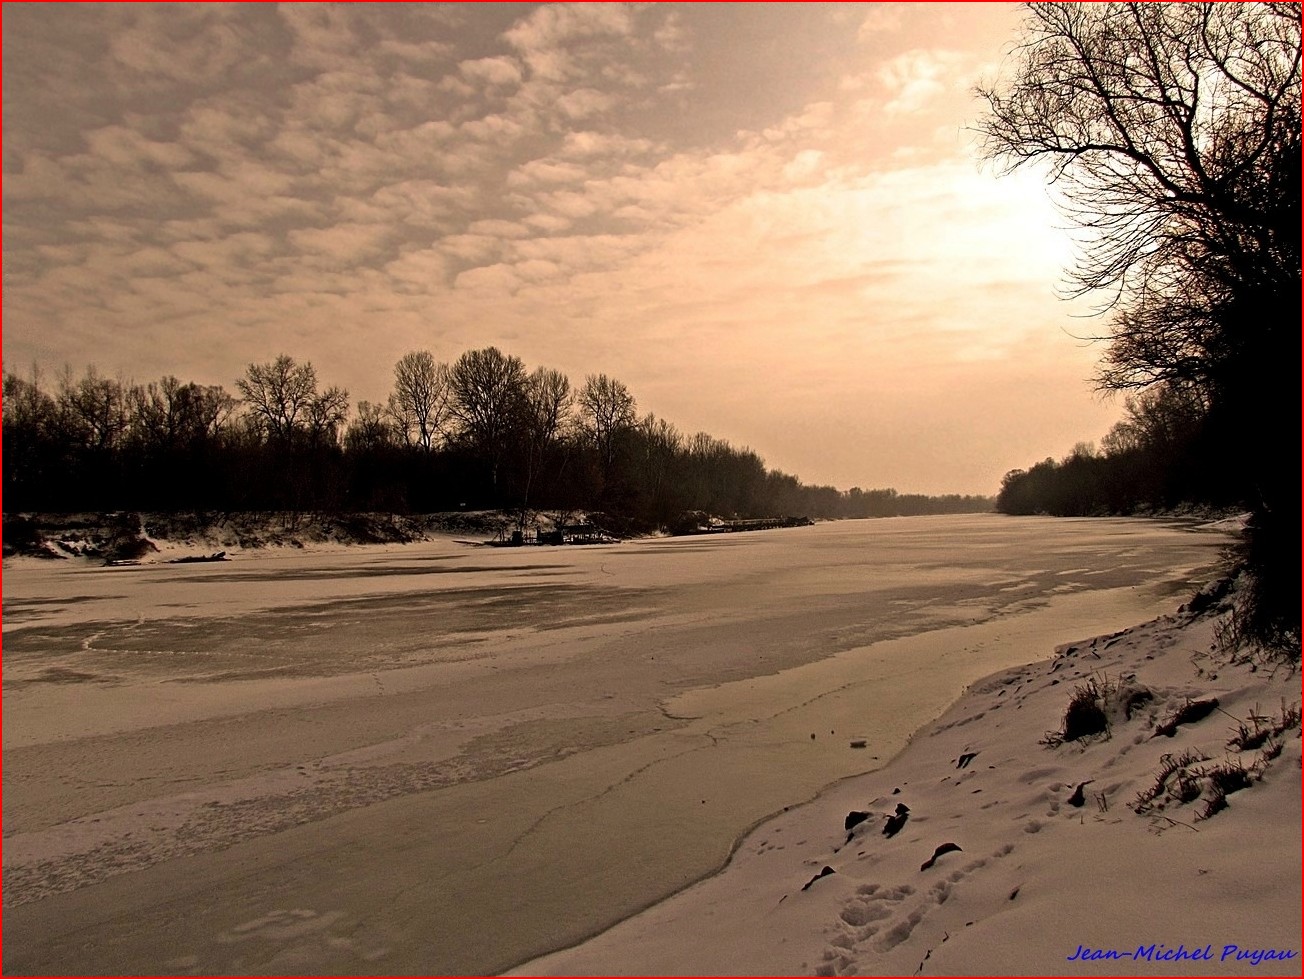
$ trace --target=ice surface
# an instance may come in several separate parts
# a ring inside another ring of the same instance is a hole
[[[4,587],[5,971],[134,972],[487,973],[589,936],[718,869],[749,826],[841,779],[885,764],[918,728],[986,673],[1046,656],[1060,642],[1124,627],[1170,609],[1227,538],[1145,520],[1076,521],[969,516],[845,522],[719,538],[660,539],[589,548],[474,549],[453,542],[243,555],[223,564],[115,566],[6,562]]]

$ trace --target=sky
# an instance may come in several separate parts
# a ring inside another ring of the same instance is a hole
[[[1103,349],[1082,339],[1103,331],[1087,306],[1060,298],[1073,243],[1037,172],[1001,176],[976,156],[974,84],[995,79],[1018,34],[1019,8],[1005,3],[701,4],[22,4],[3,6],[3,359],[6,372],[85,370],[143,383],[167,375],[233,389],[246,366],[288,354],[358,401],[385,401],[399,357],[423,349],[446,361],[487,345],[582,381],[600,372],[625,382],[644,412],[747,448],[806,483],[930,493],[996,493],[1002,475],[1104,435],[1122,408],[1094,392],[1091,377]]]

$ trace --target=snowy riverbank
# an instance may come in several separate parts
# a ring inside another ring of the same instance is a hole
[[[814,801],[767,822],[746,837],[726,870],[576,948],[525,964],[514,975],[784,975],[1298,975],[1301,961],[1300,901],[1301,756],[1298,671],[1251,659],[1235,663],[1216,652],[1217,609],[1200,617],[1183,611],[1116,634],[1060,647],[1052,660],[1000,672],[976,684],[885,769],[843,782]],[[1108,732],[1056,745],[1073,691],[1092,682],[1108,692]],[[1185,704],[1216,699],[1217,705],[1198,721],[1178,724],[1171,739],[1156,731]]]

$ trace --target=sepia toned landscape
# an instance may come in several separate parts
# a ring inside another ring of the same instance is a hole
[[[361,4],[7,4],[4,9],[3,972],[10,975],[1295,975],[1301,957],[1299,599],[1300,5],[1291,3]]]

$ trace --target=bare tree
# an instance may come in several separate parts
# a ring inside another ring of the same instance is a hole
[[[497,486],[500,465],[519,419],[526,377],[523,364],[517,357],[505,355],[495,347],[463,353],[450,369],[449,378],[452,395],[451,412],[460,424],[462,437],[490,463],[492,483]]]
[[[524,503],[528,503],[535,479],[543,465],[547,451],[557,440],[569,418],[575,399],[569,380],[563,373],[550,368],[538,367],[525,379],[521,408],[522,430],[525,441],[525,464]]]
[[[1079,294],[1106,290],[1113,310],[1108,351],[1099,379],[1104,388],[1141,387],[1159,380],[1205,385],[1215,397],[1235,396],[1245,377],[1283,351],[1288,337],[1297,342],[1300,277],[1300,5],[1272,3],[1030,3],[1012,80],[1000,88],[981,89],[989,111],[980,124],[986,155],[1010,168],[1041,161],[1062,190],[1062,207],[1085,231],[1072,283]],[[1252,315],[1278,301],[1287,304],[1280,315]]]
[[[357,404],[357,418],[349,425],[344,437],[345,447],[352,452],[362,452],[373,451],[391,444],[393,433],[392,417],[386,406],[363,400]]]
[[[1158,383],[1143,391],[1127,396],[1124,401],[1125,415],[1102,439],[1102,448],[1107,455],[1118,455],[1157,446],[1166,448],[1193,439],[1208,408],[1195,389],[1175,386],[1167,383]]]
[[[403,356],[395,365],[395,386],[388,403],[388,412],[398,431],[407,443],[417,445],[429,452],[442,436],[451,415],[451,395],[448,365],[436,361],[429,351],[414,351]]]
[[[685,450],[684,438],[677,428],[667,420],[649,413],[639,421],[637,428],[640,438],[640,479],[656,516],[664,521],[671,516],[669,501],[673,494],[673,478],[676,462]]]
[[[127,387],[120,381],[101,377],[92,365],[81,379],[73,382],[71,371],[66,368],[61,381],[60,401],[72,428],[80,433],[81,439],[87,447],[99,450],[107,450],[115,447],[121,435],[127,430],[129,422]]]
[[[624,384],[603,374],[588,376],[579,393],[578,400],[583,429],[596,448],[604,468],[609,471],[614,463],[616,445],[619,434],[634,427],[636,420],[636,401]]]
[[[5,373],[3,381],[3,407],[0,413],[6,426],[24,430],[30,434],[47,434],[56,426],[57,408],[55,401],[41,389],[41,371],[33,364],[29,379],[25,379],[12,372]]]
[[[237,400],[220,385],[207,385],[203,386],[191,383],[185,386],[180,393],[187,406],[186,410],[192,419],[197,433],[209,438],[217,437],[227,426],[238,406]]]
[[[1301,5],[1297,3],[1037,3],[1031,3],[1010,81],[980,92],[989,110],[980,125],[987,155],[1011,168],[1038,161],[1048,166],[1050,180],[1062,187],[1063,208],[1084,229],[1072,282],[1079,294],[1107,291],[1108,349],[1097,379],[1104,389],[1139,388],[1159,382],[1198,389],[1208,406],[1205,428],[1228,470],[1241,474],[1243,499],[1253,510],[1245,551],[1255,585],[1241,611],[1248,639],[1288,648],[1298,660],[1300,636],[1299,331],[1301,287]]]
[[[135,436],[143,446],[168,450],[217,435],[236,407],[235,399],[219,386],[201,386],[192,382],[183,384],[174,376],[168,375],[155,382],[132,386],[127,393]]]
[[[311,442],[318,445],[336,445],[339,440],[340,430],[347,418],[349,406],[348,391],[332,385],[320,393],[314,392],[307,402],[305,414],[305,423]]]
[[[556,439],[565,427],[575,402],[575,395],[565,374],[553,369],[538,367],[528,376],[525,387],[525,400],[528,411],[527,424],[533,438],[542,443],[546,443]]]
[[[245,377],[235,382],[248,408],[275,441],[288,441],[298,425],[302,423],[316,394],[316,373],[311,363],[298,364],[288,355],[280,355],[272,363],[247,365]]]

